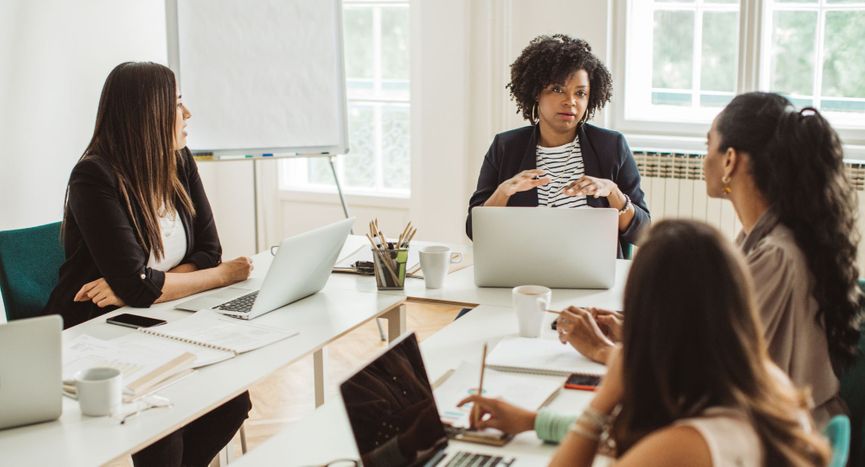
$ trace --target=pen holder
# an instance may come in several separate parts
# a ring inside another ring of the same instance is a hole
[[[373,248],[372,252],[376,282],[378,290],[403,290],[406,276],[406,265],[408,257],[408,249],[392,249],[384,250]]]

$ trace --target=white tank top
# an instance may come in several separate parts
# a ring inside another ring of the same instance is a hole
[[[175,212],[166,214],[159,218],[160,229],[164,253],[163,258],[159,261],[156,260],[153,252],[151,252],[147,266],[153,269],[165,272],[179,265],[186,254],[187,245],[185,228],[178,214]]]
[[[705,410],[701,416],[677,421],[675,425],[692,427],[702,436],[709,448],[713,467],[759,467],[763,465],[763,454],[762,445],[756,431],[743,414],[735,410],[724,408],[716,407]]]

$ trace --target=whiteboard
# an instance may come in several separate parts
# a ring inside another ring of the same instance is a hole
[[[348,152],[341,4],[341,0],[166,0],[169,65],[177,75],[184,103],[190,108],[192,115],[187,124],[188,145],[194,152],[235,153],[322,153],[339,154]]]

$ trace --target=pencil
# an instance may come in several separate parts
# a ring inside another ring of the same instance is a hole
[[[561,315],[562,313],[561,311],[550,309],[545,309],[546,312],[557,315]]]
[[[483,397],[483,389],[485,369],[485,362],[488,346],[486,341],[483,346],[481,363],[480,374],[480,379],[478,387],[477,394],[479,397]],[[475,403],[472,408],[472,418],[473,420],[472,425],[476,427],[479,421],[480,414],[479,403]]]

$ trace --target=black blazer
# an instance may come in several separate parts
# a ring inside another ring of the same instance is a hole
[[[585,173],[589,176],[612,180],[631,200],[635,209],[634,218],[626,230],[619,233],[618,257],[623,257],[622,244],[637,244],[640,232],[651,223],[650,215],[640,183],[640,176],[630,149],[622,133],[584,123],[578,132]],[[472,208],[483,205],[502,182],[525,170],[536,169],[536,149],[538,142],[538,130],[536,125],[511,130],[496,135],[485,157],[480,173],[476,190],[470,199],[466,224],[466,233],[472,239]],[[537,188],[515,194],[508,199],[508,206],[538,207]],[[607,199],[602,197],[596,198],[589,196],[586,203],[593,207],[610,207]]]
[[[68,186],[68,213],[63,241],[66,259],[59,272],[59,280],[42,314],[61,314],[65,329],[112,310],[117,307],[98,308],[93,302],[73,302],[74,296],[85,283],[104,277],[118,297],[131,307],[147,308],[161,295],[166,273],[146,267],[150,253],[139,244],[134,233],[133,225],[118,189],[117,179],[108,161],[97,155],[91,155],[78,162],[72,172]],[[181,154],[178,165],[178,177],[190,196],[196,211],[194,218],[177,203],[179,214],[186,232],[187,250],[182,263],[192,263],[200,269],[210,268],[220,264],[222,251],[211,209],[191,153],[185,149]]]

